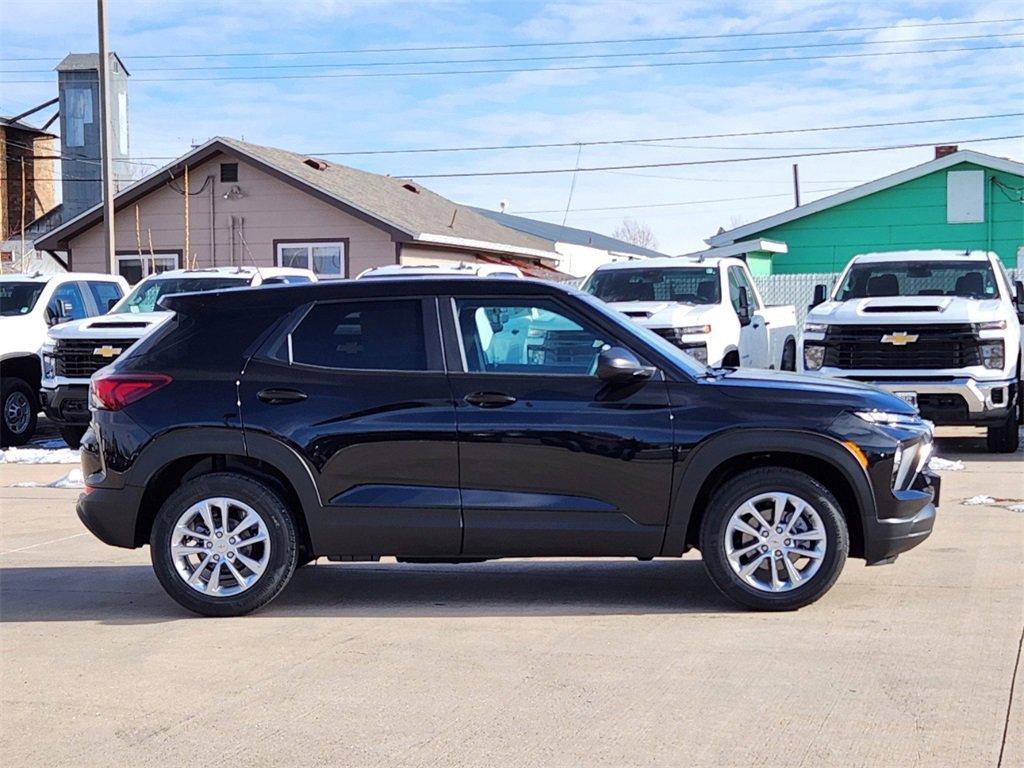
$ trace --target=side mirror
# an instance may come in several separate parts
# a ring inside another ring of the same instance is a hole
[[[809,310],[825,302],[827,298],[827,286],[823,284],[817,284],[814,288],[812,303],[809,306]]]
[[[750,299],[746,287],[740,287],[738,296],[739,308],[737,312],[741,325],[746,325],[751,322]]]
[[[602,350],[599,355],[596,374],[598,378],[609,383],[618,384],[624,384],[647,379],[653,375],[654,368],[643,366],[635,355],[624,347],[613,346]]]
[[[70,304],[61,300],[57,299],[46,310],[46,322],[48,326],[53,326],[67,321],[70,316]]]
[[[120,299],[112,298],[108,299],[106,309],[108,313],[110,311],[114,308]]]

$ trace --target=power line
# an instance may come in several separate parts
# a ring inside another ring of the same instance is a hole
[[[232,64],[221,66],[165,66],[133,68],[134,72],[161,72],[184,71],[310,69],[408,66],[504,63],[627,58],[634,57],[652,57],[802,49],[881,45],[915,44],[919,43],[1019,37],[1024,36],[1022,32],[916,38],[896,40],[841,41],[763,46],[749,46],[728,48],[663,51],[643,51],[543,56],[461,59],[444,59],[401,61],[351,62],[289,64]],[[48,69],[0,69],[1,74],[47,74],[53,71]]]
[[[1002,45],[958,47],[916,50],[801,56],[726,59],[708,61],[660,62],[621,64],[597,64],[593,65],[456,70],[388,72],[320,73],[282,75],[260,75],[193,77],[133,78],[133,82],[177,84],[192,82],[231,82],[297,80],[418,77],[442,77],[472,75],[505,74],[532,72],[584,71],[726,65],[752,63],[762,64],[780,62],[872,58],[882,56],[899,56],[976,51],[1020,49],[1024,44]],[[27,80],[5,80],[9,84],[47,83],[49,80],[31,79]]]
[[[908,29],[1012,23],[1024,21],[1024,17],[995,19],[925,22],[911,24],[821,28],[742,32],[696,35],[685,35],[652,37],[549,41],[539,42],[389,47],[373,47],[342,49],[172,54],[143,54],[122,56],[125,60],[160,59],[193,59],[268,56],[302,56],[342,54],[422,52],[465,50],[485,50],[569,46],[630,44],[657,42],[668,42],[818,34],[879,31],[897,29]],[[43,57],[0,57],[0,61],[58,61],[61,55]]]
[[[861,153],[927,147],[943,144],[965,144],[1024,138],[1024,134],[1012,135],[963,139],[937,142],[933,141],[895,145],[833,150],[818,152],[757,156],[737,158],[724,158],[669,162],[569,168],[493,171],[422,174],[395,174],[400,178],[420,179],[435,178],[460,178],[469,177],[539,175],[580,172],[610,171],[734,163]]]
[[[732,202],[756,199],[764,199],[786,197],[792,197],[791,191],[786,193],[762,195],[747,195],[740,197],[683,201],[638,205],[574,208],[569,212],[573,213],[627,210],[698,205],[709,203]],[[553,214],[562,213],[562,209],[547,209],[543,210],[528,210],[511,212],[511,215],[528,214]],[[844,188],[837,187],[828,189],[814,190],[814,194],[836,191]]]

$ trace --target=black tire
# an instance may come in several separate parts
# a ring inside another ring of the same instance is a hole
[[[71,425],[67,425],[59,428],[60,435],[64,441],[70,448],[79,449],[83,437],[88,428],[87,426]]]
[[[704,513],[700,534],[700,546],[704,563],[713,582],[728,597],[743,606],[757,610],[770,611],[794,610],[816,601],[832,587],[844,567],[849,548],[848,528],[836,498],[820,483],[805,473],[782,467],[764,467],[745,472],[727,482],[715,492]],[[726,553],[727,528],[732,514],[745,502],[762,493],[780,492],[797,496],[814,508],[821,520],[825,535],[825,554],[817,571],[805,583],[783,592],[767,592],[745,583],[733,569]]]
[[[994,453],[1015,453],[1019,448],[1019,430],[1017,408],[1013,407],[1008,415],[1004,423],[998,426],[988,427],[986,441],[988,451]]]
[[[28,383],[19,377],[4,377],[0,389],[0,446],[4,447],[21,446],[28,442],[35,433],[39,408],[38,395]],[[23,409],[28,408],[27,417]]]
[[[791,372],[796,371],[796,344],[794,340],[788,339],[785,343],[780,368],[782,370]]]
[[[298,550],[295,524],[288,506],[269,485],[245,475],[224,472],[204,475],[187,482],[176,490],[162,505],[155,520],[150,537],[151,557],[154,570],[161,584],[170,596],[185,608],[204,616],[240,616],[256,610],[271,601],[284,589],[295,570]],[[262,575],[247,589],[233,596],[219,597],[203,594],[189,586],[178,572],[171,554],[171,536],[179,517],[200,500],[216,497],[226,497],[238,500],[251,507],[264,521],[270,544],[270,555]]]

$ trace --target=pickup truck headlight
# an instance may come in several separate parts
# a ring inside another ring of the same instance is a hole
[[[680,335],[695,334],[706,334],[711,332],[712,328],[708,323],[704,325],[690,326],[678,328],[677,331]]]
[[[1005,361],[1005,355],[1004,344],[1002,340],[986,341],[981,343],[980,347],[982,362],[983,366],[987,369],[999,369],[1003,368]]]
[[[994,321],[985,321],[977,324],[977,330],[1004,330],[1007,328],[1007,324],[1006,320],[998,320]]]
[[[825,353],[825,347],[820,344],[814,344],[804,343],[804,366],[806,370],[819,370],[823,365]]]
[[[828,332],[829,326],[825,323],[807,322],[809,323],[805,323],[804,330],[807,333],[819,333],[823,334]]]
[[[43,378],[46,379],[55,379],[55,365],[53,351],[53,347],[42,349],[42,356]]]

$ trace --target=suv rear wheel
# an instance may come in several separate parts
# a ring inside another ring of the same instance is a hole
[[[712,580],[725,595],[748,608],[773,611],[792,610],[814,602],[832,587],[844,566],[849,546],[848,530],[837,500],[824,486],[805,473],[782,467],[766,467],[742,473],[714,493],[703,519],[700,537],[702,557]]]
[[[152,565],[163,587],[173,599],[189,610],[208,616],[237,616],[256,610],[277,596],[289,581],[296,567],[297,545],[295,526],[287,505],[270,486],[248,476],[232,473],[214,473],[189,480],[166,500],[157,515],[150,537]]]

